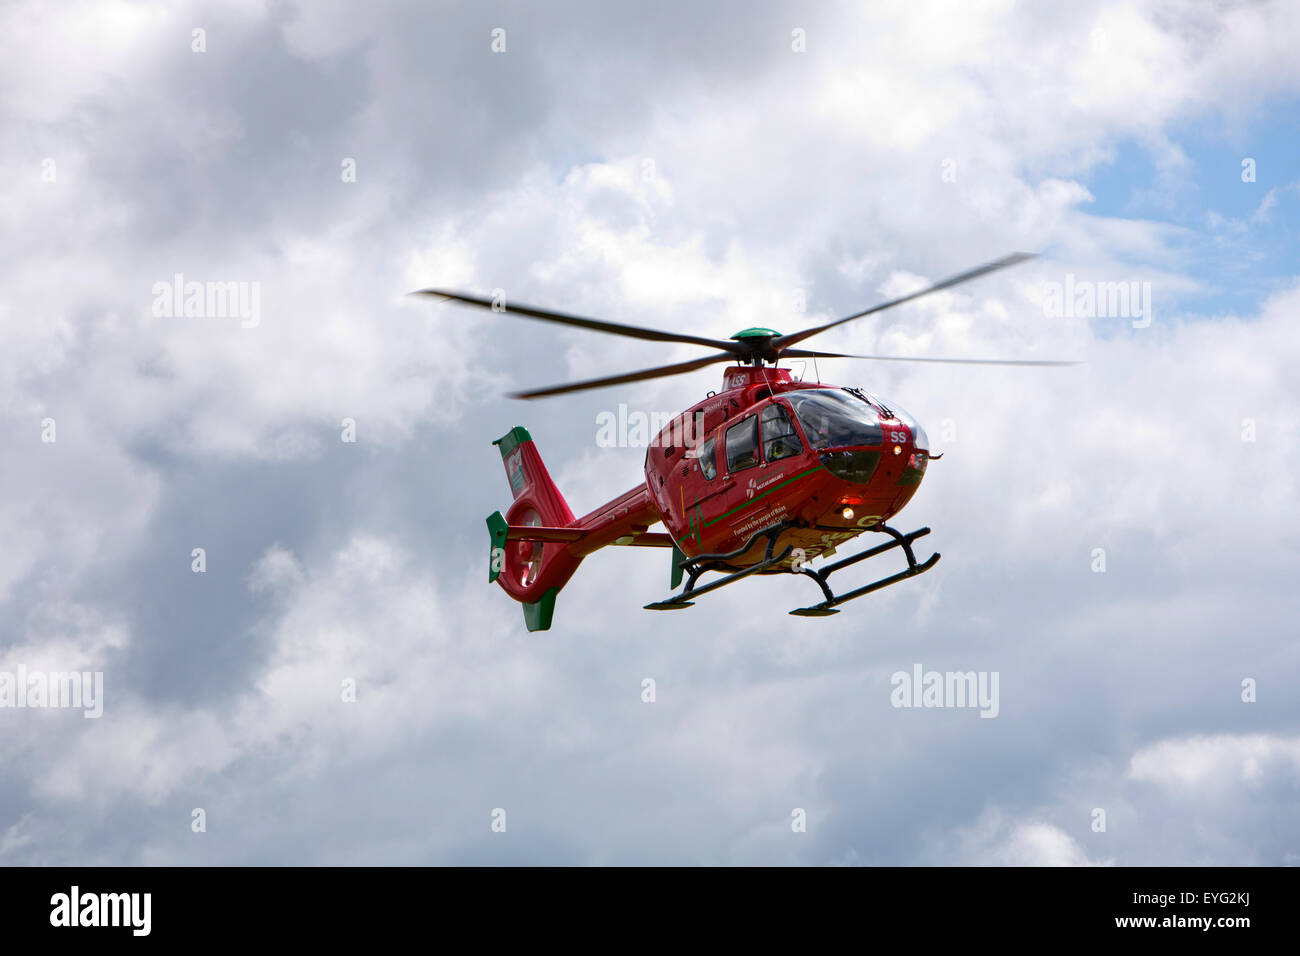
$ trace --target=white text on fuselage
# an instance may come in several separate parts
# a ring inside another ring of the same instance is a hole
[[[733,529],[733,533],[741,538],[777,522],[775,521],[787,512],[786,505],[780,504],[758,516],[745,521]]]
[[[785,476],[783,472],[763,481],[751,477],[748,482],[746,494],[747,498],[752,498],[759,491],[771,485]]]

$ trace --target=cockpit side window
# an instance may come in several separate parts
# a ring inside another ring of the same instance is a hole
[[[782,405],[774,403],[764,408],[760,415],[760,420],[765,460],[772,462],[799,454],[802,450],[802,446],[793,423]]]
[[[726,451],[728,471],[733,473],[758,465],[758,420],[754,415],[728,428],[726,432]]]
[[[701,472],[706,480],[712,481],[716,476],[717,472],[716,465],[716,459],[715,438],[711,438],[702,443],[696,457],[698,461]]]

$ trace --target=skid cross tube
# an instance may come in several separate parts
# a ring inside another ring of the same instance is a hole
[[[926,527],[905,535],[885,525],[879,525],[875,530],[890,535],[893,540],[816,570],[804,566],[795,572],[813,578],[822,590],[825,600],[819,604],[789,611],[794,616],[825,616],[838,613],[835,608],[841,604],[925,572],[934,566],[941,557],[937,552],[923,563],[918,563],[911,547],[914,540],[930,533],[930,529]],[[826,579],[836,571],[898,547],[903,549],[909,566],[906,570],[856,589],[839,596],[835,596]]]
[[[789,545],[779,554],[774,553],[776,543],[781,533],[789,527],[789,522],[783,522],[760,530],[753,535],[737,550],[723,554],[705,554],[683,560],[678,565],[689,574],[686,586],[682,593],[665,600],[645,605],[644,609],[659,610],[671,610],[694,606],[690,599],[770,568],[786,559],[794,549]],[[697,588],[694,584],[702,574],[710,570],[720,570],[719,566],[746,553],[763,537],[767,538],[764,557],[760,562],[727,575]]]

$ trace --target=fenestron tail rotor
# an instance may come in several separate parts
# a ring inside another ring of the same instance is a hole
[[[799,342],[838,326],[958,285],[1034,258],[1033,254],[1015,253],[953,276],[919,290],[834,321],[786,335],[764,328],[747,329],[725,340],[634,326],[544,309],[512,302],[444,289],[424,289],[410,294],[428,296],[509,316],[516,316],[631,338],[665,343],[702,345],[719,351],[703,358],[616,375],[513,393],[514,398],[533,399],[686,373],[716,363],[734,360],[755,365],[774,363],[784,358],[847,358],[881,361],[982,365],[1057,366],[1080,364],[1072,361],[950,358],[910,356],[852,355],[793,348]]]

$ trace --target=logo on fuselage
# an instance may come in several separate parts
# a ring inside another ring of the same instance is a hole
[[[785,476],[783,472],[763,481],[754,478],[750,478],[747,483],[746,494],[746,498],[753,498],[756,493],[778,481]]]

